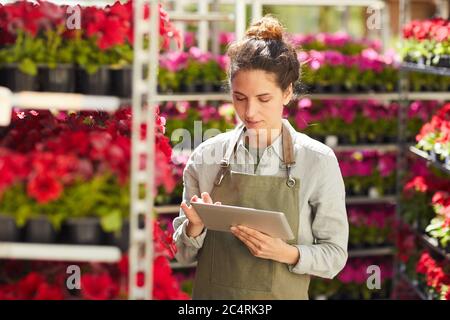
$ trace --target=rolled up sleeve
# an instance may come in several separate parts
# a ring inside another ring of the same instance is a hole
[[[188,264],[196,261],[198,251],[203,245],[207,230],[205,228],[201,234],[196,237],[189,237],[186,233],[186,228],[189,221],[185,215],[183,210],[180,208],[179,216],[173,220],[173,225],[174,229],[173,240],[177,248],[177,252],[175,257],[180,264]],[[190,205],[190,200],[194,194],[200,195],[197,173],[195,162],[196,152],[194,151],[190,157],[183,172],[183,199]]]
[[[324,278],[334,278],[345,266],[348,256],[347,250],[349,229],[345,201],[345,186],[337,159],[333,151],[324,156],[322,168],[318,173],[317,183],[308,202],[312,208],[313,219],[312,224],[312,231],[314,238],[314,244],[310,245],[299,244],[295,246],[298,248],[300,257],[297,264],[288,266],[290,271],[299,274],[308,274]]]

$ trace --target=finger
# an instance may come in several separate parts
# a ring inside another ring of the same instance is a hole
[[[261,253],[259,249],[256,247],[254,243],[250,241],[246,238],[241,235],[243,234],[233,232],[233,233],[239,240],[245,244],[252,254],[252,255],[257,256]]]
[[[196,195],[192,196],[192,197],[190,201],[193,202],[197,202],[199,198],[197,197],[199,196]]]
[[[222,205],[222,203],[218,201],[213,204],[217,205]]]
[[[212,199],[209,194],[208,192],[203,192],[201,195],[201,197],[203,201],[203,202],[211,204],[213,203]]]
[[[254,229],[242,225],[238,225],[237,227],[239,231],[240,231],[254,238],[259,241],[266,241],[271,237]]]
[[[198,223],[202,221],[201,220],[199,216],[196,212],[192,205],[190,206],[189,207],[184,199],[182,203],[181,202],[181,207],[183,211],[188,219],[189,220],[194,223]]]
[[[253,248],[258,251],[261,251],[262,247],[262,243],[259,240],[244,232],[235,227],[233,227],[231,228],[233,233],[241,238],[246,240],[246,243],[251,243]]]

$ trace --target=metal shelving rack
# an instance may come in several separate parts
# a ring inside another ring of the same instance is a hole
[[[399,100],[400,102],[398,128],[398,149],[399,149],[397,161],[397,207],[396,214],[399,221],[402,221],[401,214],[402,205],[400,200],[403,187],[404,176],[407,171],[407,157],[408,153],[412,153],[428,161],[434,166],[442,170],[447,172],[448,168],[440,163],[431,161],[427,154],[416,148],[409,146],[406,140],[406,117],[409,99],[414,93],[409,92],[408,72],[417,72],[445,76],[450,76],[450,70],[445,68],[440,68],[428,66],[422,66],[403,62],[400,67],[399,88]],[[440,248],[435,240],[416,230],[414,232],[419,241],[428,248],[445,259],[449,259],[450,255]],[[398,280],[403,280],[410,284],[412,288],[421,299],[430,299],[430,297],[419,290],[416,283],[412,282],[404,273],[403,265],[396,261],[395,266],[394,286]],[[402,34],[402,27],[411,20],[411,8],[409,0],[399,0],[400,21],[399,26],[399,34]],[[448,15],[448,4],[444,1],[438,1],[438,12],[444,15]],[[438,94],[441,101],[450,101],[450,92],[443,92]]]

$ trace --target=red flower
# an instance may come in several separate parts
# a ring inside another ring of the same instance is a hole
[[[62,184],[51,175],[47,173],[41,173],[37,174],[28,181],[27,188],[28,195],[34,198],[40,203],[46,203],[55,200],[59,198],[63,190]]]
[[[37,291],[33,299],[36,300],[62,300],[64,299],[64,295],[60,287],[56,286],[52,286],[47,283],[44,283],[39,286]]]
[[[428,190],[428,186],[425,177],[421,176],[416,176],[409,182],[405,185],[404,190],[407,191],[413,189],[416,191],[421,192],[427,192]]]
[[[110,276],[110,275],[106,273],[100,274],[88,274],[82,275],[81,280],[81,291],[83,298],[91,300],[107,300],[116,298],[118,293],[118,286]]]

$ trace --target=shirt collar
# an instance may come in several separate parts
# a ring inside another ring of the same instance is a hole
[[[282,139],[282,135],[280,134],[272,143],[271,145],[266,148],[271,148],[271,149],[279,158],[281,162],[283,160]],[[282,121],[285,126],[288,130],[291,135],[293,143],[294,145],[295,143],[295,135],[296,131],[292,126],[287,119],[282,119]],[[247,149],[244,142],[243,135],[241,135],[241,136],[237,143],[237,150],[240,148],[244,150],[248,150]]]

